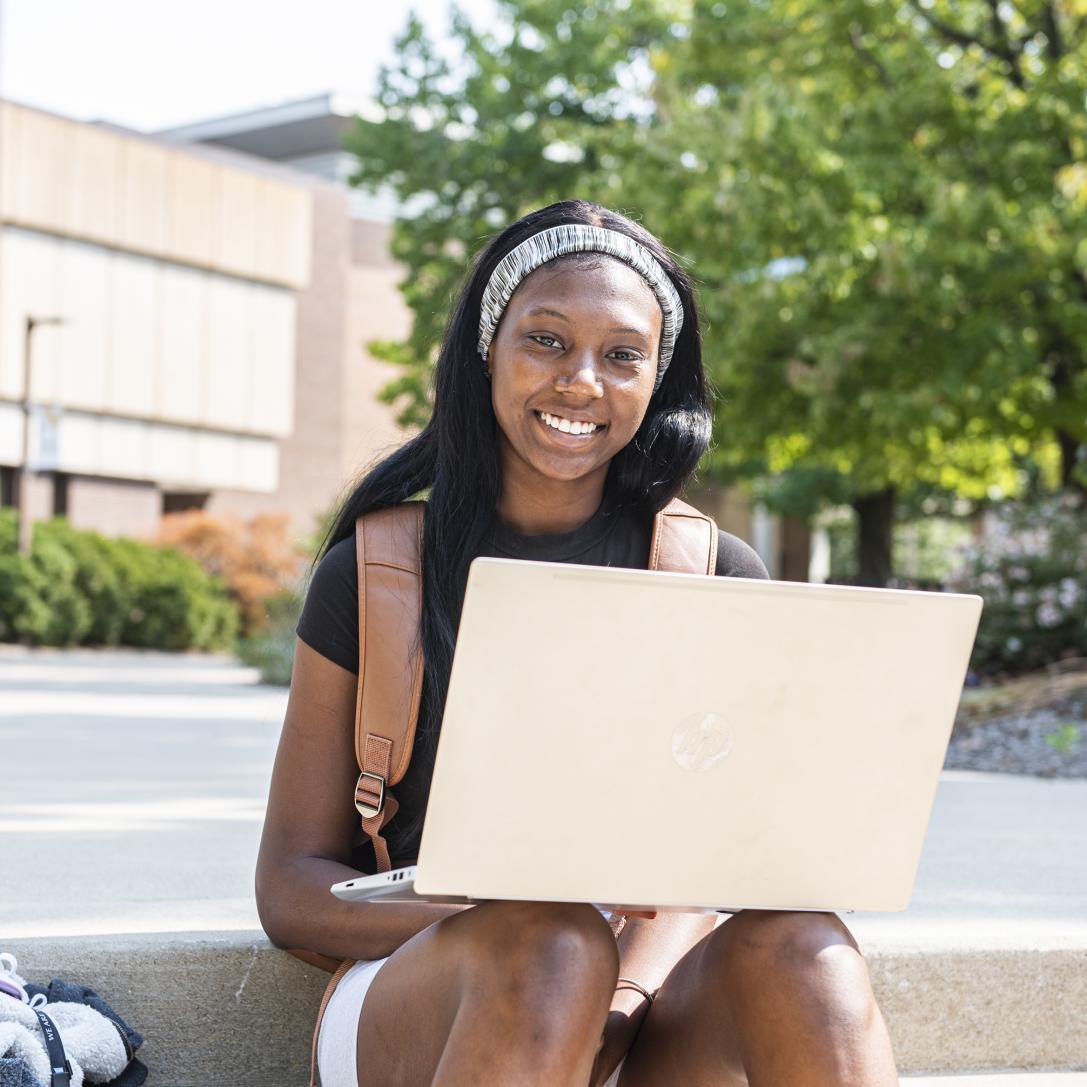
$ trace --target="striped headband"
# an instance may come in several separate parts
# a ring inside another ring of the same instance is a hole
[[[617,231],[584,224],[568,224],[547,229],[526,239],[505,256],[492,273],[482,296],[478,348],[481,359],[487,360],[490,346],[502,315],[518,285],[532,272],[544,264],[561,256],[579,252],[597,252],[616,258],[638,272],[655,294],[663,315],[658,367],[654,391],[660,387],[683,324],[683,306],[677,291],[658,260],[642,245],[627,235]]]

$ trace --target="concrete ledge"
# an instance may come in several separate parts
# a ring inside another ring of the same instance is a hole
[[[27,939],[4,942],[18,957],[20,974],[37,983],[59,977],[93,986],[147,1038],[140,1055],[161,1087],[302,1087],[307,1081],[312,1024],[328,976],[271,946],[259,930]],[[889,1026],[902,1074],[1087,1069],[1087,949],[1070,951],[1005,950],[931,953],[871,951],[866,955],[879,1002]],[[1055,1076],[1052,1083],[1071,1084],[1067,1077]]]
[[[904,1073],[944,1073],[1009,1069],[1076,1070],[1087,1068],[1087,949],[1042,951],[1008,949],[953,952],[917,952],[867,951],[866,956],[875,992],[893,1041],[898,1069]]]
[[[1087,1072],[1039,1072],[1016,1073],[1007,1073],[940,1077],[906,1077],[900,1080],[901,1087],[1087,1087]]]

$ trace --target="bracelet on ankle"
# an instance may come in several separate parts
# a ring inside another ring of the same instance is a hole
[[[619,978],[617,984],[616,991],[625,988],[639,992],[650,1005],[654,1002],[654,997],[648,990],[632,979],[623,978]]]

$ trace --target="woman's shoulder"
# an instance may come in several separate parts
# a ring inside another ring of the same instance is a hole
[[[308,586],[302,611],[296,627],[296,634],[313,649],[343,668],[358,673],[358,596],[355,539],[352,533],[328,548],[314,570]]]
[[[718,547],[715,571],[716,576],[765,579],[769,579],[769,574],[761,558],[751,546],[737,536],[719,529],[718,534]]]
[[[315,567],[309,583],[307,599],[313,595],[332,595],[339,597],[347,589],[357,593],[357,574],[355,534],[351,533],[328,548]]]

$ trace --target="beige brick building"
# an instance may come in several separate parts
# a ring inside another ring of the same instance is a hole
[[[0,104],[0,503],[15,504],[23,476],[24,419],[30,417],[28,493],[35,518],[65,512],[75,524],[114,534],[151,534],[162,512],[199,506],[215,512],[287,511],[297,535],[305,535],[362,463],[403,438],[375,392],[392,374],[364,351],[368,339],[402,336],[409,320],[396,289],[397,271],[387,256],[387,226],[351,215],[350,191],[341,183],[238,151],[86,124],[6,102]]]

